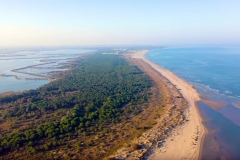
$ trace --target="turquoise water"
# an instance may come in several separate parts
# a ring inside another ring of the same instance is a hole
[[[184,79],[193,84],[198,91],[203,95],[206,95],[208,100],[226,102],[226,106],[219,107],[214,109],[202,102],[198,103],[201,114],[204,120],[203,123],[207,128],[208,132],[203,143],[202,159],[220,159],[224,157],[228,159],[240,159],[240,142],[239,138],[240,132],[240,109],[232,105],[235,103],[240,104],[240,47],[193,47],[169,48],[154,50],[152,50],[145,56],[150,60],[166,69],[170,70],[183,79]]]

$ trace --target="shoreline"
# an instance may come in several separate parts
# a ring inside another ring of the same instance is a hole
[[[67,70],[61,71],[51,71],[50,70],[49,75],[44,75],[36,73],[32,73],[20,71],[20,70],[28,68],[32,68],[48,64],[56,63],[55,62],[47,62],[40,64],[29,65],[29,66],[19,68],[15,69],[12,69],[11,72],[21,73],[26,75],[30,75],[37,76],[34,78],[21,78],[14,74],[4,74],[0,73],[0,77],[4,77],[7,78],[11,77],[15,79],[17,81],[47,81],[49,82],[45,84],[47,84],[60,78],[61,78],[62,74],[65,74],[65,72],[68,72],[74,69],[75,67],[74,65],[82,61],[84,59],[88,56],[95,53],[95,51],[91,51],[89,52],[81,53],[77,58],[73,60],[71,58],[67,58],[72,60],[66,62],[67,65],[73,65],[73,66],[67,68]],[[4,91],[0,91],[0,96],[5,95],[5,92],[7,96],[8,94],[9,93],[17,93],[21,92],[25,90],[35,89],[44,85],[37,85],[37,87],[28,89],[10,90]],[[47,67],[48,69],[53,68],[54,70],[54,67]],[[45,66],[44,68],[46,68]]]
[[[190,159],[199,159],[201,156],[201,151],[203,146],[202,144],[205,136],[207,132],[206,128],[202,125],[202,117],[199,109],[197,106],[197,102],[201,100],[200,96],[196,89],[190,84],[184,80],[181,79],[173,73],[157,65],[149,60],[145,56],[149,51],[146,50],[142,51],[138,51],[134,54],[131,55],[132,58],[136,58],[141,59],[148,64],[154,69],[171,82],[177,88],[188,103],[187,109],[185,112],[188,121],[183,124],[183,125],[176,127],[177,133],[180,129],[181,134],[174,136],[173,132],[167,139],[165,146],[167,148],[165,152],[161,152],[162,147],[160,148],[155,148],[151,156],[149,156],[149,159],[156,159],[160,158],[165,159],[183,159],[181,158]],[[197,143],[193,147],[191,143],[192,141],[192,137],[197,131]],[[176,141],[172,141],[173,138]]]

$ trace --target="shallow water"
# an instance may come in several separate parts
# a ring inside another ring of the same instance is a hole
[[[15,51],[11,53],[6,53],[3,51],[1,51],[0,56],[0,74],[11,75],[15,75],[20,78],[43,78],[32,74],[40,74],[47,77],[49,73],[59,71],[63,71],[69,69],[62,66],[66,63],[77,58],[80,54],[92,51],[94,50],[82,49],[65,49],[61,49],[49,50],[27,51]],[[0,93],[11,91],[20,91],[37,88],[49,82],[48,80],[18,80],[13,77],[0,77]],[[11,70],[27,67],[34,65],[38,65],[36,66],[19,70],[20,71],[29,73],[31,74],[27,74],[15,72]],[[45,64],[45,63],[53,62],[50,64]],[[51,67],[56,67],[52,69]],[[62,67],[60,68],[55,68],[57,67]]]
[[[225,102],[226,106],[216,107],[212,108],[203,102],[199,102],[199,108],[204,120],[203,124],[207,127],[208,133],[204,141],[204,145],[202,155],[202,159],[219,159],[223,158],[232,159],[240,159],[240,141],[239,137],[240,133],[240,109],[232,105],[232,103],[236,103],[240,104],[240,47],[223,47],[195,47],[169,48],[150,51],[146,56],[150,60],[159,65],[175,73],[175,74],[193,84],[199,93],[203,94],[205,99],[220,102]]]
[[[48,83],[50,81],[46,80],[17,80],[13,77],[0,77],[0,93],[11,91],[15,91],[15,92],[27,90],[31,89],[35,89],[43,85]]]
[[[198,105],[201,111],[202,116],[206,120],[202,123],[206,126],[209,133],[207,134],[203,144],[203,148],[202,157],[201,159],[221,159],[221,157],[225,157],[228,159],[239,159],[240,157],[240,151],[239,153],[240,145],[240,137],[239,139],[240,131],[240,127],[235,124],[227,118],[226,118],[221,114],[210,107],[203,103],[199,102]]]

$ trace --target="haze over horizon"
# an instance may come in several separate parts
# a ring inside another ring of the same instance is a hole
[[[197,45],[240,44],[240,1],[234,0],[191,1],[189,0],[176,1],[172,0],[165,1],[149,0],[151,1],[135,0],[129,1],[125,0],[119,1],[112,1],[108,0],[98,1],[76,1],[54,0],[49,1],[45,0],[38,1],[24,0],[9,0],[11,1],[0,0],[0,47],[42,46],[82,45]]]

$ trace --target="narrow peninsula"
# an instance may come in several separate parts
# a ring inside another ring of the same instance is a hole
[[[195,102],[200,99],[198,93],[190,84],[179,78],[171,72],[160,67],[145,58],[146,50],[139,50],[137,51],[126,52],[123,54],[112,54],[112,51],[100,51],[85,57],[79,61],[75,68],[63,75],[58,79],[35,90],[31,90],[13,94],[5,95],[0,97],[0,148],[1,158],[6,159],[39,159],[40,157],[46,159],[81,159],[85,160],[94,159],[181,159],[198,159],[201,141],[204,131],[196,106]]]

